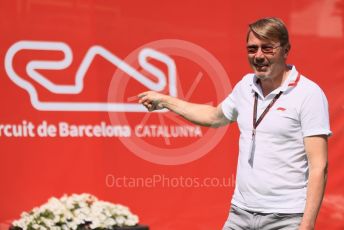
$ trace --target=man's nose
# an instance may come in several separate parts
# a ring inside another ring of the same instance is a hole
[[[261,48],[258,48],[257,52],[255,54],[255,58],[260,59],[264,59],[265,56],[264,53],[263,53]]]

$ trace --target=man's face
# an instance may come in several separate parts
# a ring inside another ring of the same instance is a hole
[[[265,79],[274,78],[280,74],[285,67],[286,63],[287,53],[284,49],[279,42],[274,41],[270,40],[261,40],[255,36],[253,32],[250,32],[248,37],[247,46],[248,58],[250,65],[254,71],[255,75],[260,79],[264,80]]]

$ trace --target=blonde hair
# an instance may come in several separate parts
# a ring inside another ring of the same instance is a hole
[[[249,23],[249,27],[247,35],[247,42],[250,32],[254,33],[254,35],[260,39],[265,40],[271,40],[280,42],[281,46],[286,46],[289,50],[291,46],[289,40],[289,36],[288,31],[284,23],[281,19],[274,17],[270,17],[266,18],[263,18],[256,21],[250,24]]]

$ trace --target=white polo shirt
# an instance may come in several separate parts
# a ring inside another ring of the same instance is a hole
[[[268,213],[304,213],[308,176],[308,163],[303,140],[304,137],[323,134],[330,135],[328,108],[327,99],[319,86],[307,78],[299,74],[293,65],[288,77],[281,87],[264,97],[261,89],[254,74],[247,74],[235,87],[231,93],[222,103],[222,109],[225,116],[232,121],[237,121],[240,132],[238,165],[235,191],[231,203],[243,209],[257,212]],[[282,95],[271,108],[259,125],[256,130],[253,166],[248,163],[251,148],[253,121],[254,93],[258,92],[257,120],[274,96],[283,90]]]

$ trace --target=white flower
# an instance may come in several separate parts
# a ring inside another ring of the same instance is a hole
[[[51,230],[60,230],[63,229],[59,226],[53,226],[52,225]]]
[[[134,226],[139,222],[139,218],[131,213],[128,207],[118,204],[113,204],[109,202],[98,200],[95,196],[86,193],[82,194],[73,194],[70,196],[64,195],[59,199],[53,197],[49,199],[47,203],[33,209],[29,212],[23,212],[20,219],[13,221],[12,225],[20,228],[24,230],[30,230],[34,229],[41,230],[76,230],[80,225],[89,224],[92,229],[97,228],[110,228],[116,226]]]

